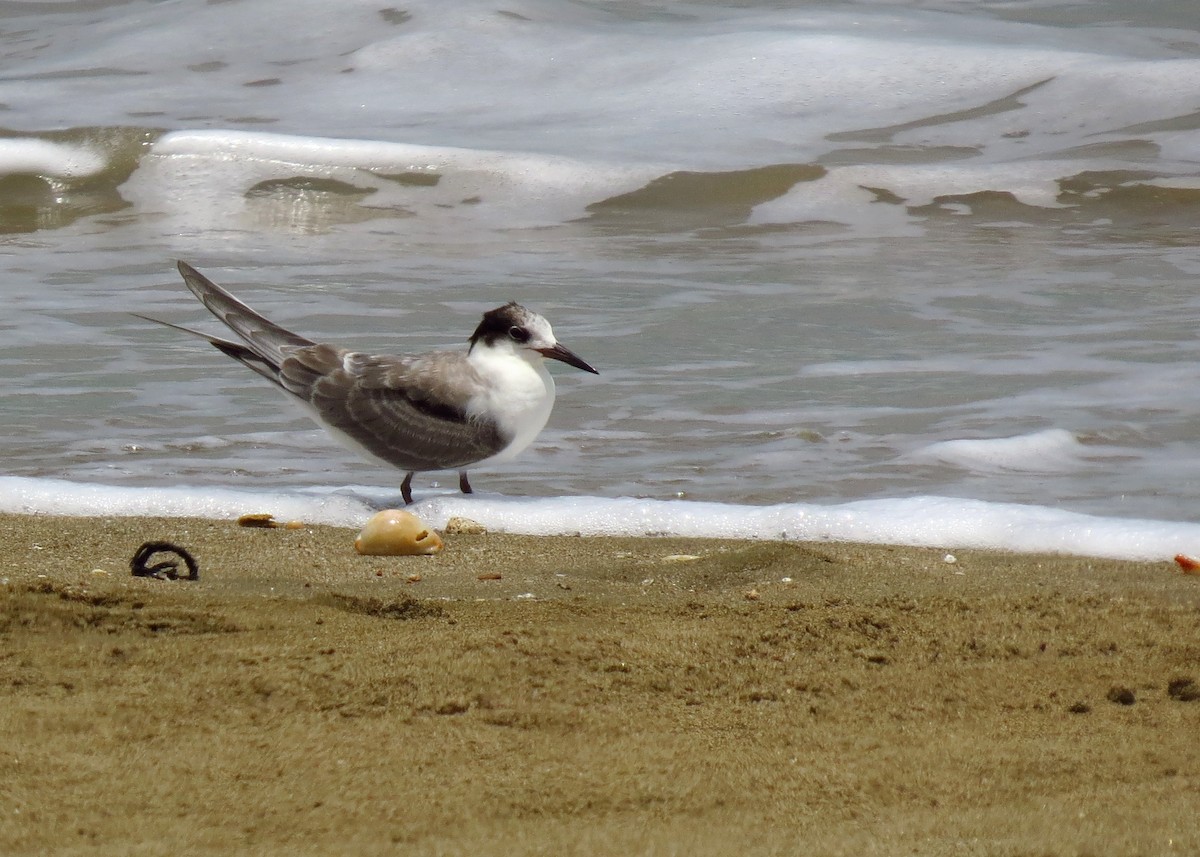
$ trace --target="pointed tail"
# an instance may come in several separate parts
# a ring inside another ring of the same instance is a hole
[[[314,345],[313,341],[292,332],[272,322],[249,307],[188,264],[180,260],[178,269],[188,287],[207,309],[248,345],[251,351],[260,358],[278,367],[290,349]],[[216,347],[229,353],[224,346],[233,345],[224,340],[217,340],[204,334],[197,334],[205,337]],[[170,325],[190,333],[197,333],[186,328]]]

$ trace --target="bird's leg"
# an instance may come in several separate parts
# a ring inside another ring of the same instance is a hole
[[[459,484],[461,493],[466,494],[470,494],[474,492],[468,480],[467,471],[459,471]]]
[[[415,472],[408,472],[402,483],[401,487],[402,497],[407,505],[411,505],[413,501],[411,490],[411,482]]]

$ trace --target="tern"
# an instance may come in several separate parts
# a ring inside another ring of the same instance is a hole
[[[555,384],[544,363],[547,357],[596,375],[598,371],[556,340],[550,324],[540,315],[513,302],[484,313],[464,352],[446,350],[399,356],[369,354],[307,339],[268,320],[182,260],[177,267],[191,293],[242,341],[232,341],[137,313],[139,317],[204,339],[220,351],[271,381],[304,406],[311,417],[335,438],[371,460],[381,461],[407,472],[400,488],[405,504],[412,504],[411,481],[417,471],[456,470],[462,493],[473,493],[466,469],[511,460],[535,439],[547,422],[555,400]]]

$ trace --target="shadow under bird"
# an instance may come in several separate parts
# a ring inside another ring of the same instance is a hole
[[[206,339],[217,349],[266,378],[304,405],[311,416],[337,439],[367,457],[407,471],[401,487],[404,502],[412,504],[411,481],[416,471],[457,470],[462,493],[472,493],[466,469],[511,460],[531,443],[546,424],[555,400],[555,385],[544,363],[547,357],[597,375],[598,371],[556,340],[549,322],[514,301],[485,313],[464,351],[440,351],[398,356],[368,354],[310,340],[269,321],[183,261],[178,268],[191,292],[242,341],[228,340],[147,316],[138,317]]]

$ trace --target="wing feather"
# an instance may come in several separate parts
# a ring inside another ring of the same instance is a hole
[[[366,449],[374,456],[404,470],[460,469],[498,453],[511,441],[494,422],[469,416],[464,407],[482,382],[463,354],[443,352],[415,357],[372,356],[323,344],[293,350],[280,364],[280,383],[284,388],[309,404],[322,423]]]
[[[255,311],[185,262],[180,261],[176,265],[186,285],[208,310],[248,344],[259,357],[277,367],[290,349],[315,345],[312,341],[276,324]]]

